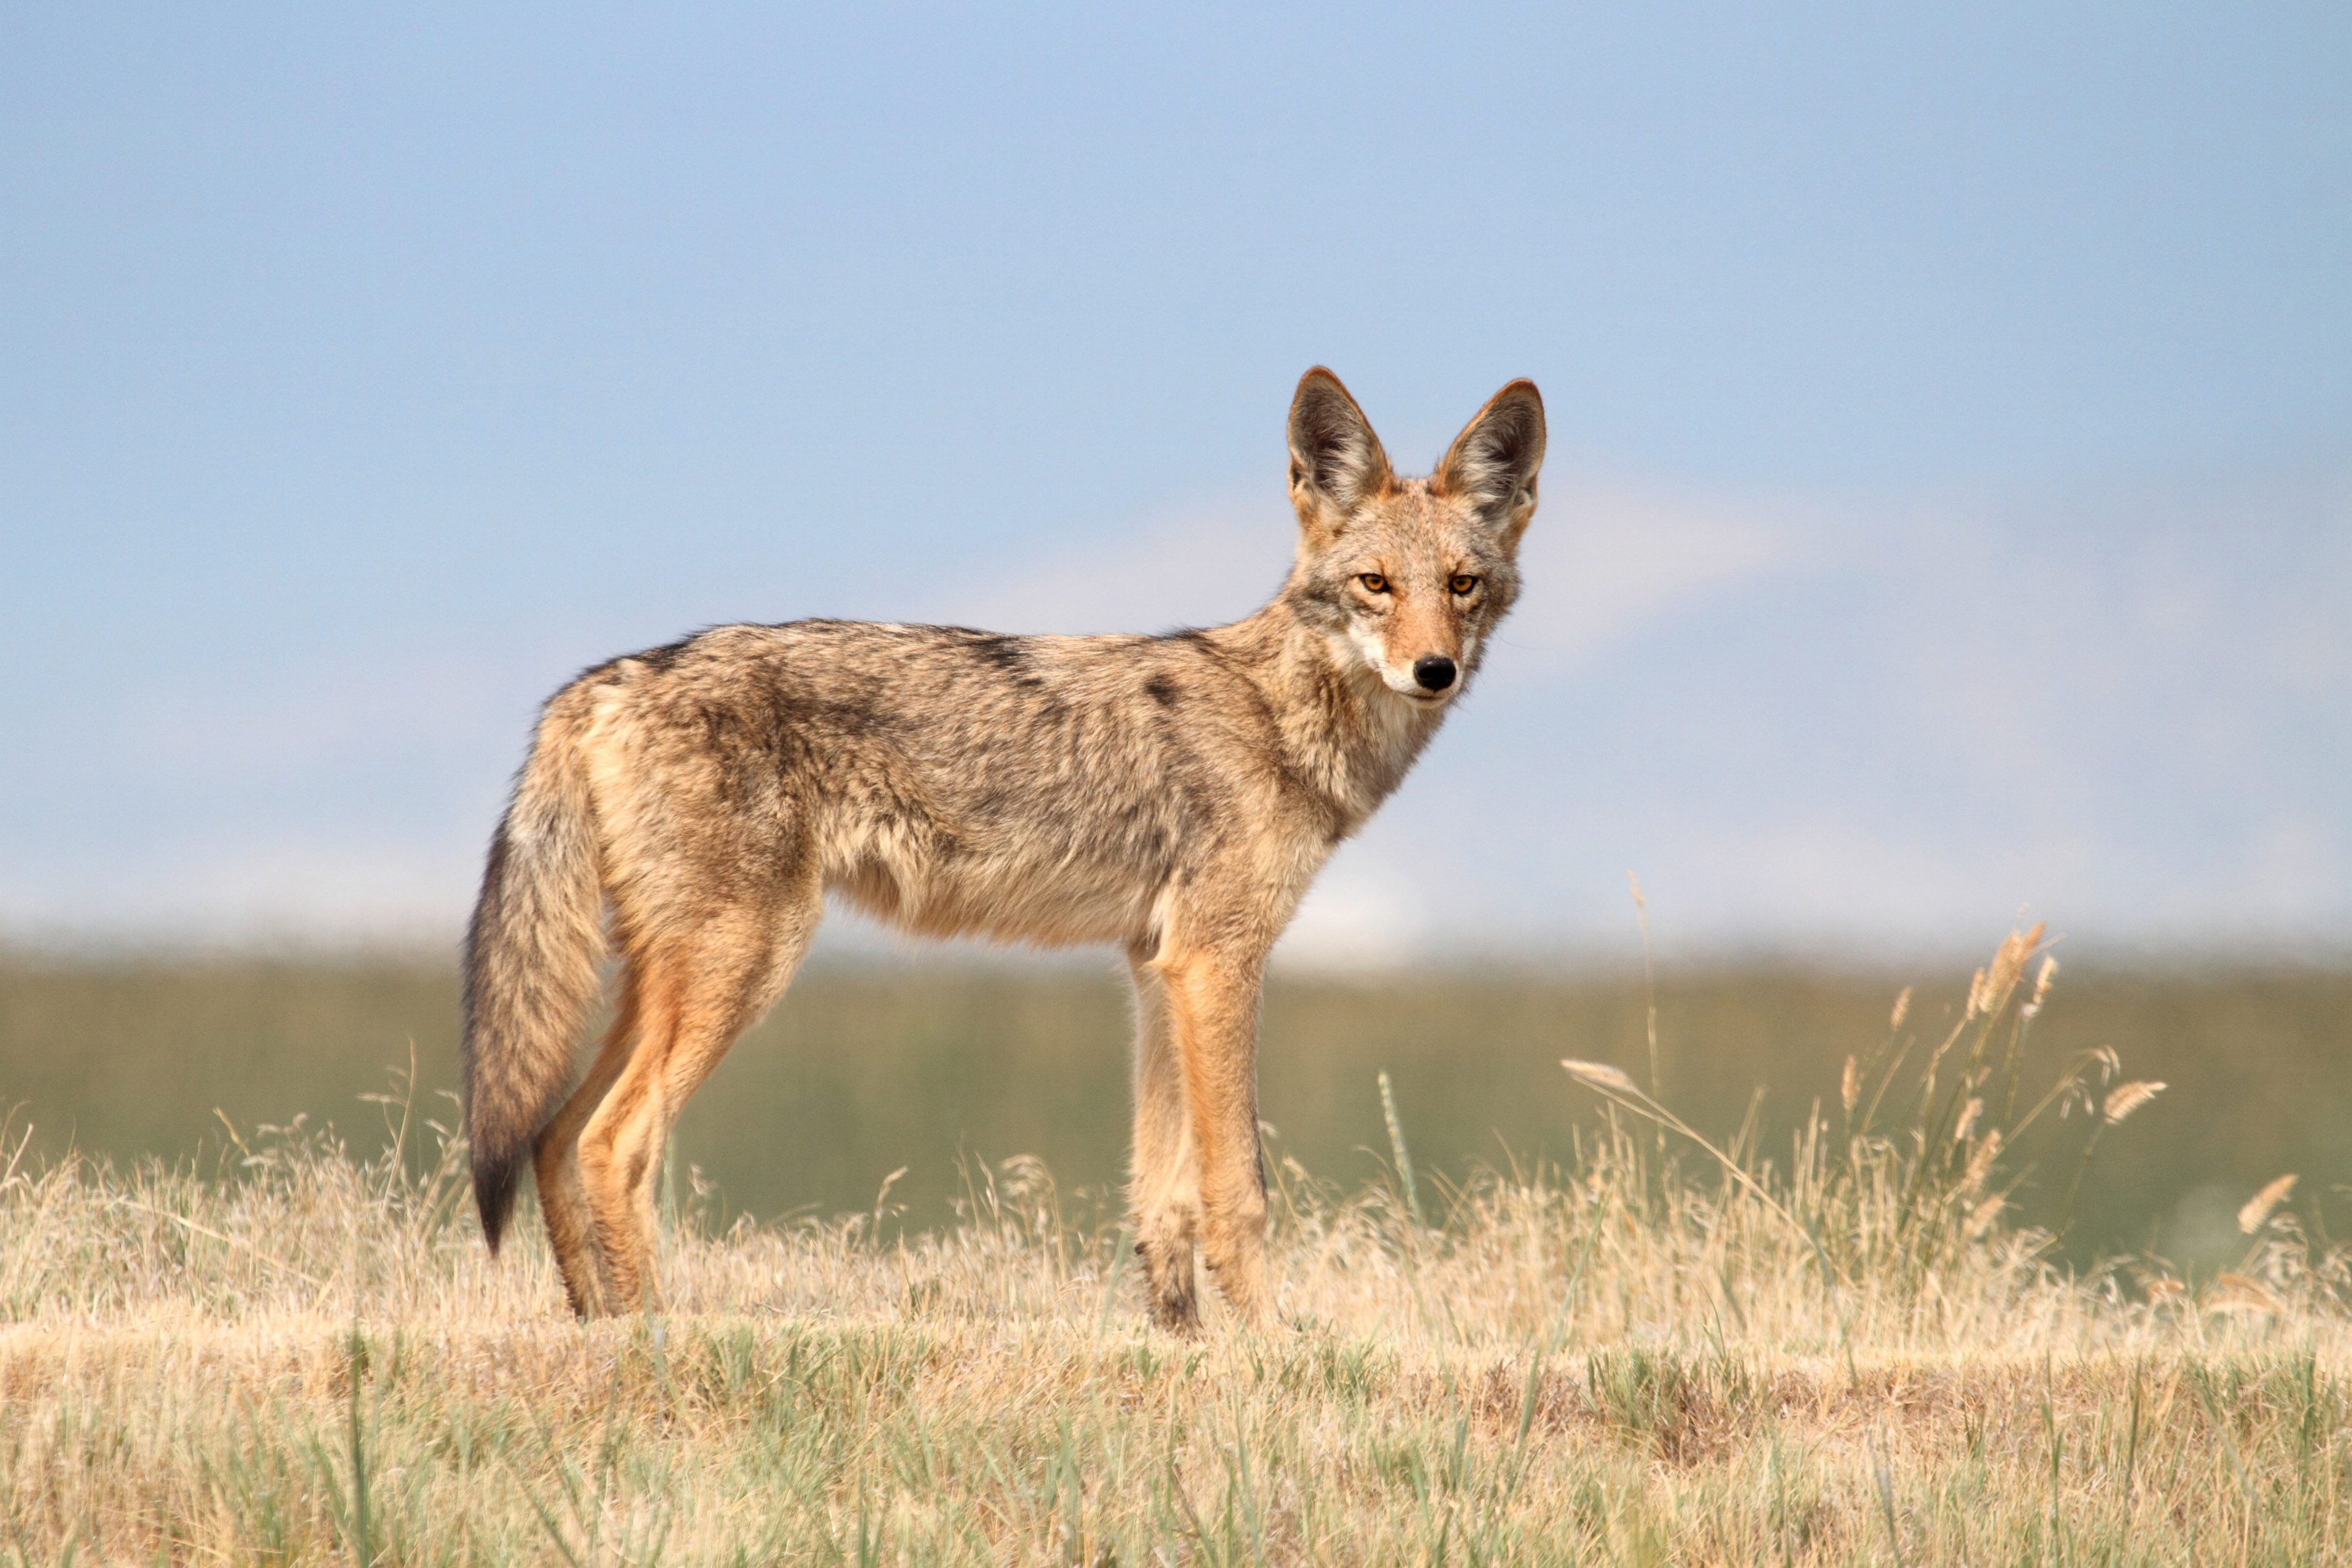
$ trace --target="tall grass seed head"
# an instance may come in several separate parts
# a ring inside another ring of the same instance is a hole
[[[2108,1126],[2117,1124],[2151,1101],[2168,1086],[2160,1081],[2133,1081],[2116,1086],[2106,1094],[2102,1106],[2104,1120]]]
[[[1980,1188],[1990,1175],[2003,1141],[2000,1130],[1996,1128],[1988,1132],[1971,1154],[1963,1176],[1962,1191],[1973,1192]]]
[[[2046,956],[2040,968],[2031,998],[2021,1010],[2023,1018],[2030,1019],[2035,1017],[2042,1008],[2053,984],[2058,965],[2054,957]]]
[[[1969,1012],[1972,1017],[1995,1011],[2004,1003],[2021,979],[2026,963],[2039,945],[2046,925],[2038,922],[2023,933],[2012,931],[1997,950],[1989,967],[1979,972],[1971,991]]]
[[[2239,1211],[2237,1218],[2241,1231],[2250,1236],[2260,1230],[2278,1206],[2291,1192],[2299,1178],[2294,1173],[2276,1177],[2258,1191]]]
[[[1639,1088],[1626,1073],[1612,1065],[1564,1058],[1561,1064],[1570,1075],[1589,1087],[1606,1092],[1639,1095]]]

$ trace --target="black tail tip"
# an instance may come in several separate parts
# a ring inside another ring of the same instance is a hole
[[[513,1159],[490,1162],[477,1161],[474,1172],[474,1186],[478,1210],[488,1247],[493,1257],[497,1254],[514,1201],[518,1182],[518,1164]]]

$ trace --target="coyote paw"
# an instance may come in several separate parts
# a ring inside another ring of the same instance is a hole
[[[1143,1268],[1149,1312],[1155,1325],[1172,1333],[1190,1335],[1199,1332],[1200,1319],[1194,1286],[1192,1248],[1189,1240],[1166,1247],[1139,1241],[1135,1249]]]

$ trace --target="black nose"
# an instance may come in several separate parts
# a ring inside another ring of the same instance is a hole
[[[1447,689],[1455,680],[1456,668],[1453,660],[1442,655],[1432,654],[1420,657],[1412,666],[1415,682],[1425,690],[1434,693]]]

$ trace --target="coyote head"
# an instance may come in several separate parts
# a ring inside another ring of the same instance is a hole
[[[1477,664],[1485,639],[1517,594],[1516,551],[1537,503],[1537,476],[1546,444],[1541,398],[1531,381],[1515,381],[1495,394],[1458,435],[1431,476],[1398,477],[1358,403],[1331,371],[1318,366],[1301,378],[1289,417],[1289,486],[1301,529],[1297,563],[1285,593],[1301,617],[1326,632],[1343,664],[1361,669],[1409,703],[1436,707],[1449,701]]]

